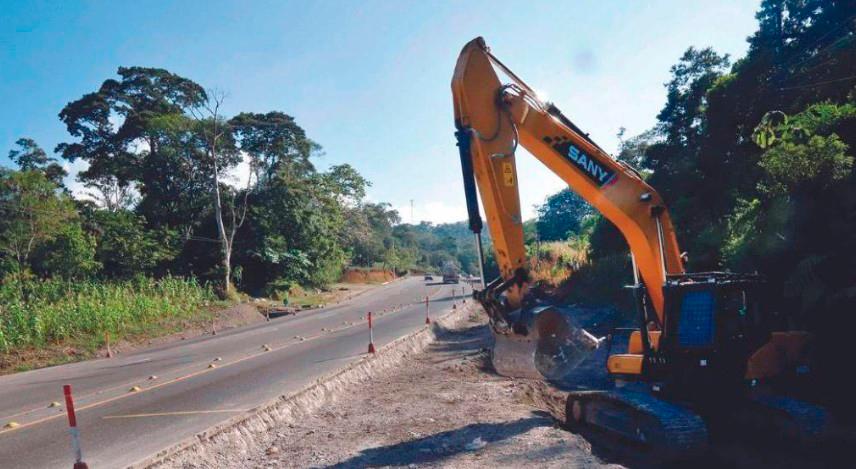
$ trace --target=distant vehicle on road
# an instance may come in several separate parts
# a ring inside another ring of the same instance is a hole
[[[443,278],[443,283],[453,283],[457,284],[460,279],[460,275],[457,266],[452,263],[446,263],[443,267],[443,272],[442,270]]]
[[[427,272],[424,276],[424,280],[426,281],[430,281],[433,280],[433,275],[428,273]]]

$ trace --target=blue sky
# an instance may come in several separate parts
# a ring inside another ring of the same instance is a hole
[[[9,165],[6,155],[19,136],[34,137],[47,151],[69,138],[56,115],[66,103],[96,89],[120,67],[136,65],[166,68],[208,87],[227,91],[226,114],[280,110],[291,114],[325,150],[316,164],[321,168],[347,161],[374,183],[368,194],[373,201],[388,201],[401,210],[404,221],[411,221],[409,200],[414,199],[414,220],[449,222],[466,218],[453,130],[450,79],[459,49],[474,36],[484,36],[495,54],[609,151],[616,150],[618,127],[625,126],[630,136],[650,128],[664,100],[669,68],[689,45],[709,46],[738,58],[746,52],[745,38],[754,32],[758,0],[590,1],[390,1],[222,2],[218,1],[142,2],[23,2],[0,0],[0,164]],[[521,157],[518,169],[525,217],[533,214],[532,206],[563,185],[530,157]]]

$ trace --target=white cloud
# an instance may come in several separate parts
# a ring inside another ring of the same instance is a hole
[[[225,172],[223,182],[237,189],[243,189],[247,187],[251,175],[250,164],[250,156],[245,152],[241,152],[242,159],[239,164]]]
[[[68,174],[64,181],[65,185],[76,199],[83,200],[94,200],[89,194],[89,190],[85,188],[83,183],[79,182],[77,178],[78,173],[86,170],[90,166],[87,162],[81,159],[78,159],[73,162],[63,161],[62,166]]]
[[[405,205],[393,205],[393,208],[397,210],[403,223],[418,223],[425,221],[437,224],[440,223],[448,223],[462,221],[467,219],[467,213],[465,204],[463,202],[459,204],[450,204],[443,201],[435,200],[422,202],[418,201],[414,201],[412,215],[409,203]]]

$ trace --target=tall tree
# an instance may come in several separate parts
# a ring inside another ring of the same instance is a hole
[[[212,91],[205,102],[197,109],[191,110],[196,119],[196,125],[203,142],[208,165],[211,171],[210,176],[212,189],[215,220],[222,253],[222,262],[224,293],[227,297],[233,294],[232,273],[232,254],[236,234],[245,221],[248,207],[247,201],[252,178],[249,178],[240,203],[236,203],[236,197],[233,195],[229,204],[224,203],[222,175],[228,169],[238,163],[240,156],[234,141],[231,126],[221,115],[221,107],[225,98],[225,93]],[[228,204],[229,220],[225,221],[224,212]]]
[[[251,157],[251,166],[259,184],[266,184],[274,178],[276,174],[284,171],[300,175],[307,175],[315,170],[309,158],[320,150],[320,146],[307,137],[305,131],[295,121],[293,117],[279,111],[273,111],[265,114],[255,113],[240,113],[229,121],[242,150]]]
[[[32,138],[21,138],[16,141],[17,149],[10,150],[8,156],[19,168],[22,171],[38,171],[44,174],[46,178],[58,186],[63,187],[63,179],[67,176],[67,172],[61,165],[57,163],[55,158],[49,157],[46,153]]]
[[[197,172],[193,167],[194,159],[189,157],[192,142],[187,132],[177,132],[184,125],[181,118],[188,110],[205,102],[207,95],[202,87],[190,80],[158,68],[132,67],[120,67],[117,72],[121,79],[106,79],[97,91],[89,93],[65,106],[58,116],[76,142],[58,144],[56,151],[69,161],[81,159],[89,164],[77,177],[89,187],[109,195],[111,200],[124,202],[136,182],[144,200],[150,197],[147,207],[172,207],[175,200],[188,199],[188,191],[200,185],[192,176]],[[146,213],[148,221],[156,225],[174,225],[186,223],[188,213],[151,209]],[[179,178],[195,182],[188,184],[178,182]]]

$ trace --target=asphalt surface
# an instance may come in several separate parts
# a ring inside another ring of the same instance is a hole
[[[169,344],[110,359],[93,360],[0,377],[0,426],[15,421],[17,428],[0,428],[0,468],[71,468],[73,459],[61,385],[72,384],[84,458],[91,468],[126,467],[181,440],[279,396],[295,392],[320,377],[339,369],[367,352],[368,339],[365,312],[374,312],[374,344],[379,347],[424,326],[425,312],[424,298],[429,295],[432,314],[448,310],[465,284],[451,285],[424,282],[421,277],[404,279],[373,289],[348,301],[324,309],[309,311],[251,326]]]

